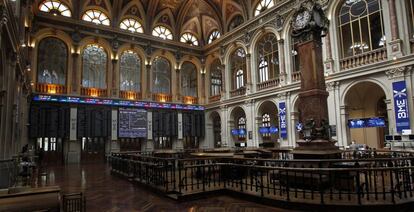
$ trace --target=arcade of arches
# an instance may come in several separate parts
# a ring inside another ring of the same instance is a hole
[[[66,0],[0,0],[0,160],[11,159],[25,148],[41,154],[44,164],[55,165],[103,161],[112,153],[123,151],[162,152],[167,155],[177,151],[197,151],[201,149],[241,149],[246,148],[293,149],[301,135],[296,127],[300,126],[301,109],[298,105],[302,77],[299,50],[301,41],[292,37],[293,14],[301,1],[291,0],[185,0],[181,1],[159,0],[88,0],[84,1]],[[390,140],[402,140],[411,146],[414,123],[414,73],[414,0],[318,0],[331,23],[322,40],[322,58],[327,90],[330,132],[338,147],[345,149],[355,143],[378,149],[391,148]],[[397,101],[404,95],[404,106]],[[400,117],[403,109],[408,115]],[[403,85],[404,90],[394,87]]]

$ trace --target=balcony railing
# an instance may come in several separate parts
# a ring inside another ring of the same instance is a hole
[[[82,87],[81,90],[81,95],[84,96],[101,97],[106,97],[107,95],[107,91],[106,89],[94,88],[90,88]]]
[[[246,87],[243,87],[230,91],[230,95],[231,97],[240,96],[246,94]]]
[[[345,58],[340,60],[341,71],[342,70],[343,70],[357,67],[374,63],[386,60],[387,58],[387,53],[386,48],[382,48],[380,49],[379,49],[364,53],[354,56]]]
[[[135,100],[142,99],[142,94],[140,92],[128,91],[120,91],[120,98],[124,99]]]
[[[297,82],[301,80],[301,72],[293,72],[291,76],[292,80],[290,81],[294,82]]]
[[[184,96],[183,99],[183,103],[188,104],[198,104],[198,98],[196,97],[188,96]]]
[[[36,85],[36,91],[41,93],[58,94],[65,94],[66,92],[66,86],[62,85],[54,84],[45,84],[39,83],[37,84]]]
[[[209,98],[209,102],[215,102],[220,101],[221,97],[221,95],[213,95],[215,96],[210,96]]]
[[[158,93],[154,94],[152,94],[152,98],[154,101],[161,102],[172,102],[172,95],[168,94]]]
[[[262,82],[257,85],[258,89],[259,90],[263,90],[269,88],[276,87],[280,85],[280,80],[279,78],[275,78],[264,82]]]

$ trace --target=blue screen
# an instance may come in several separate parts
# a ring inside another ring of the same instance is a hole
[[[385,119],[381,117],[374,117],[370,118],[366,118],[356,119],[352,119],[348,120],[348,124],[349,128],[362,128],[381,127],[386,127]]]

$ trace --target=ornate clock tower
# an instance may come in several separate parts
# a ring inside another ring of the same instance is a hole
[[[301,139],[297,141],[298,146],[293,153],[295,158],[302,159],[321,158],[333,158],[338,157],[339,149],[335,145],[335,141],[331,140],[330,131],[328,120],[328,112],[327,101],[328,93],[326,89],[323,66],[322,51],[322,44],[321,39],[326,31],[329,23],[320,5],[311,0],[302,3],[296,11],[291,24],[293,29],[292,37],[299,39],[298,52],[300,58],[301,76],[301,90],[299,96],[299,100],[300,122],[304,124],[301,133]]]

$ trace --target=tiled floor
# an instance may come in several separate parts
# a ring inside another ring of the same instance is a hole
[[[216,196],[203,199],[179,203],[173,200],[161,196],[150,191],[145,190],[138,186],[131,183],[124,179],[111,175],[109,167],[103,164],[85,164],[83,165],[73,165],[48,167],[41,171],[43,174],[36,183],[38,186],[53,185],[57,185],[61,187],[63,194],[80,192],[84,192],[86,196],[87,207],[87,211],[158,211],[178,211],[203,212],[240,211],[244,212],[269,211],[287,211],[283,209],[274,208],[226,196]]]

